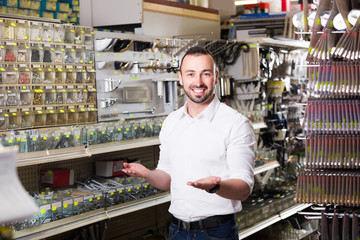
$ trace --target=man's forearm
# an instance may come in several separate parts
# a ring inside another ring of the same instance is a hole
[[[230,180],[225,180],[220,182],[220,188],[217,194],[222,197],[229,199],[236,200],[244,201],[247,199],[251,192],[251,190],[247,183],[239,179],[228,179]]]
[[[170,175],[165,172],[161,170],[160,170],[157,169],[149,171],[149,172],[145,178],[151,185],[159,189],[166,191],[170,190],[170,185],[171,179]]]

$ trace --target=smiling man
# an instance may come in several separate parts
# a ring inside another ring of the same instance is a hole
[[[220,102],[214,93],[214,88],[217,83],[218,73],[213,59],[207,50],[200,47],[193,47],[186,52],[182,60],[179,73],[180,83],[183,87],[187,96],[187,102],[184,106],[170,114],[164,122],[160,135],[160,158],[156,170],[150,170],[139,164],[124,164],[123,171],[131,176],[144,178],[155,187],[171,191],[171,203],[169,211],[173,215],[169,230],[169,239],[238,239],[237,229],[234,214],[242,209],[241,201],[246,200],[252,190],[253,184],[254,148],[255,140],[252,126],[249,120],[233,109]]]

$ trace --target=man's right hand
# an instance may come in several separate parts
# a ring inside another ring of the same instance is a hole
[[[142,165],[138,163],[128,163],[124,162],[122,171],[127,174],[133,177],[146,178],[149,174],[150,172],[151,171]]]

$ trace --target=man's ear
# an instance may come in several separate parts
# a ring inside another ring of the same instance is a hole
[[[215,85],[218,84],[218,80],[219,72],[220,71],[216,70],[215,77]]]
[[[183,87],[182,74],[181,76],[181,71],[178,71],[179,82],[181,86],[182,85]]]

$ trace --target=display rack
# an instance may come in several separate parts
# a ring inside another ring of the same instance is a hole
[[[79,215],[64,219],[33,227],[29,229],[19,231],[14,233],[14,239],[39,239],[56,235],[68,231],[82,227],[89,224],[116,217],[147,208],[169,202],[171,198],[170,193],[166,192],[167,193],[162,193],[149,197],[136,200],[111,207],[105,210],[104,209],[100,209],[92,211]],[[142,141],[127,141],[127,143],[116,145],[122,146],[121,151],[138,147],[151,146],[159,144],[158,138],[153,138],[151,139],[145,139]],[[274,169],[280,165],[276,161],[254,169],[254,174],[259,174]],[[109,152],[105,146],[100,150],[100,146],[96,146],[98,150],[97,154],[101,152]],[[61,155],[61,159],[65,160],[66,156],[65,154]],[[28,164],[34,162],[28,158]],[[107,144],[103,144],[105,145],[110,146]],[[48,158],[51,159],[50,155]]]
[[[295,214],[299,211],[303,210],[311,206],[311,204],[297,204],[275,215],[257,223],[250,227],[244,229],[239,232],[239,239],[243,239],[275,223],[285,219]]]

